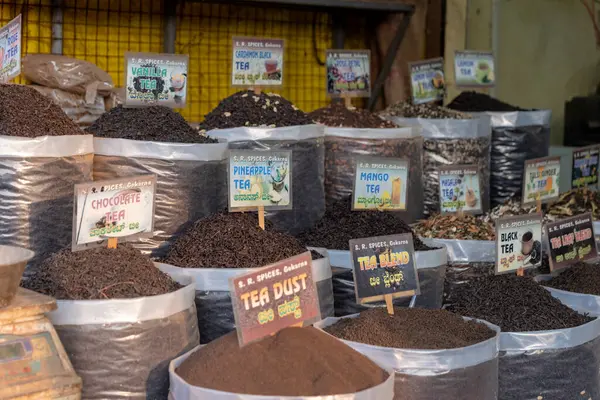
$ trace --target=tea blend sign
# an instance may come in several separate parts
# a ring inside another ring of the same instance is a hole
[[[525,215],[502,218],[496,221],[496,274],[518,271],[517,270],[521,268],[525,269],[541,266],[542,258],[542,213]]]
[[[443,100],[445,92],[444,65],[444,58],[436,58],[420,62],[410,63],[411,82],[413,103],[418,104]]]
[[[327,78],[327,95],[330,97],[369,97],[371,88],[370,83],[370,50],[326,50],[326,56]]]
[[[232,54],[232,86],[236,87],[282,86],[283,82],[284,40],[280,39],[253,38],[247,37],[233,37],[232,42],[233,53]]]
[[[159,105],[174,108],[184,108],[187,96],[187,78],[189,59],[187,55],[164,54],[154,53],[139,53],[125,52],[126,64],[126,78],[125,85],[126,89],[125,100],[125,106]]]
[[[457,87],[493,87],[495,84],[495,76],[494,57],[491,52],[473,51],[456,51],[454,64],[455,74],[455,82]]]
[[[598,176],[600,168],[600,159],[599,155],[600,151],[600,147],[596,146],[590,146],[582,148],[573,151],[572,180],[572,188],[576,188],[590,186],[598,186]]]
[[[406,210],[407,191],[409,164],[408,160],[378,157],[356,157],[356,163],[352,207],[353,210],[368,210],[377,209],[387,211],[395,211]]]
[[[22,22],[21,15],[19,15],[0,29],[0,82],[6,82],[16,77],[21,73],[21,24]]]
[[[291,151],[231,151],[229,159],[229,211],[246,211],[262,207],[278,210],[292,208],[291,183],[291,165]]]
[[[460,211],[471,213],[482,213],[481,194],[481,178],[479,172],[479,168],[475,165],[458,165],[454,166],[441,167],[439,171],[440,205],[442,214],[453,213]]]
[[[547,224],[547,235],[550,246],[550,267],[552,271],[564,268],[576,262],[594,259],[598,257],[593,226],[593,222],[592,213],[587,213]]]
[[[523,185],[523,205],[529,205],[536,204],[538,199],[542,202],[557,199],[559,195],[560,156],[550,157],[528,160],[525,163]]]
[[[84,249],[90,244],[102,245],[102,241],[111,238],[130,240],[142,237],[151,237],[153,234],[156,175],[139,176],[79,184],[75,185],[72,247],[73,251]]]
[[[230,279],[230,287],[234,314],[240,347],[290,326],[299,326],[312,324],[320,319],[320,311],[317,290],[312,274],[312,261],[310,251],[259,269],[254,269],[250,272]]]
[[[411,233],[403,234],[350,240],[350,249],[353,266],[357,303],[361,304],[384,300],[385,296],[391,295],[393,298],[406,297],[420,294],[420,290],[415,260],[413,238]]]

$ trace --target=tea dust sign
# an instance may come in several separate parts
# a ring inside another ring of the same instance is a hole
[[[529,160],[525,161],[523,185],[523,197],[522,199],[523,205],[532,205],[539,201],[545,202],[557,199],[559,196],[560,156],[554,157],[547,157]]]
[[[389,298],[395,298],[412,296],[420,294],[418,277],[414,255],[414,247],[412,234],[403,234],[350,240],[349,245],[352,259],[357,303],[361,304],[385,300]]]
[[[153,234],[156,175],[139,176],[79,184],[75,185],[73,222],[72,251],[82,250],[89,247],[97,247],[103,245],[103,241],[110,239],[131,240],[143,237],[151,237]]]
[[[572,188],[587,187],[598,187],[598,176],[600,169],[600,146],[590,146],[573,150],[572,180],[571,185]]]
[[[411,77],[412,97],[415,104],[434,102],[443,100],[445,92],[444,63],[444,58],[437,58],[418,62],[409,63]]]
[[[18,16],[9,22],[0,29],[0,82],[7,82],[19,75],[21,71],[21,27],[22,19],[20,13]]]
[[[478,166],[474,165],[457,165],[455,166],[446,166],[439,169],[440,206],[442,214],[454,213],[459,211],[469,213],[482,213],[481,190],[481,178]]]
[[[537,267],[541,266],[542,260],[542,213],[525,215],[502,218],[496,221],[496,274],[519,271],[517,270]]]
[[[587,213],[546,224],[546,229],[549,245],[550,253],[549,255],[550,267],[552,271],[565,268],[579,261],[583,261],[597,259],[598,255],[594,233],[592,213]]]
[[[399,211],[407,209],[406,202],[408,189],[408,180],[409,160],[379,157],[357,157],[355,160],[355,174],[352,207],[353,210],[370,210],[377,209],[385,211]]]
[[[236,151],[230,151],[229,164],[229,210],[233,212],[254,210],[259,207],[263,207],[278,210],[292,208],[291,151]]]
[[[283,86],[284,49],[284,40],[279,39],[244,37],[232,37],[232,70],[231,83],[233,87],[238,87]]]
[[[125,52],[126,65],[125,84],[126,91],[124,105],[129,107],[152,105],[159,105],[174,108],[181,108],[185,107],[187,96],[189,56],[185,55],[150,53],[139,53]]]
[[[316,285],[312,275],[312,261],[310,251],[259,269],[253,269],[249,272],[230,279],[230,288],[236,327],[240,346],[253,342],[287,327],[308,325],[320,320],[320,310]]]
[[[370,75],[370,50],[326,50],[326,71],[327,75],[326,79],[327,95],[330,97],[343,97],[347,98],[356,97],[369,97],[371,92]]]
[[[456,51],[454,63],[455,75],[455,83],[457,87],[491,87],[495,86],[495,68],[494,57],[491,52],[475,51]]]

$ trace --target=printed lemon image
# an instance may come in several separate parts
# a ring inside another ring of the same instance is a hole
[[[494,78],[494,74],[493,71],[488,63],[484,61],[480,61],[477,65],[476,74],[476,78],[477,82],[482,83],[489,83],[493,82]]]

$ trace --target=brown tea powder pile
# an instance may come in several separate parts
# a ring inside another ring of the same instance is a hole
[[[308,251],[296,238],[287,234],[275,231],[267,221],[265,230],[259,228],[257,214],[245,213],[234,213],[222,212],[197,221],[192,227],[175,241],[164,260],[165,263],[185,268],[253,268],[265,266]]]
[[[398,128],[395,124],[385,120],[367,110],[354,108],[350,109],[341,103],[332,103],[331,105],[321,108],[309,113],[309,117],[318,122],[327,126],[332,127],[370,128]]]
[[[554,276],[550,281],[542,281],[542,285],[562,290],[578,293],[600,296],[600,276],[599,272],[600,264],[590,264],[579,262],[562,271],[558,276]]]
[[[123,244],[116,249],[109,249],[105,247],[73,252],[69,249],[65,249],[51,256],[43,262],[37,272],[21,283],[22,287],[63,300],[120,299],[159,295],[169,293],[181,288],[179,284],[158,269],[148,257],[129,245]]]
[[[191,385],[228,392],[253,395],[290,396],[321,396],[354,393],[379,385],[387,379],[388,374],[369,359],[336,339],[312,327],[305,328],[286,328],[273,335],[240,348],[236,332],[232,332],[206,345],[194,353],[176,369],[176,373]]]
[[[467,321],[457,315],[444,310],[434,310],[414,308],[406,308],[394,307],[394,315],[388,315],[386,308],[374,308],[361,312],[357,318],[342,318],[335,324],[325,328],[325,331],[341,339],[355,342],[384,347],[407,349],[450,349],[468,346],[487,340],[495,336],[496,332],[484,324],[473,321]]]
[[[2,85],[0,87],[0,135],[35,138],[34,137],[45,136],[80,135],[85,134],[53,101],[32,88],[22,85],[12,84]]]

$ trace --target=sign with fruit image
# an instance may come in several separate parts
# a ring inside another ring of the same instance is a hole
[[[456,51],[454,64],[455,72],[455,82],[457,87],[491,87],[495,86],[495,78],[494,57],[491,52],[477,51]]]
[[[523,205],[533,205],[538,201],[545,202],[559,198],[560,157],[555,156],[528,160],[525,163],[523,189],[523,195],[522,199]]]
[[[444,65],[444,58],[437,58],[418,62],[410,63],[412,93],[413,103],[417,104],[443,100],[445,92]]]
[[[258,207],[262,207],[279,210],[292,208],[291,183],[291,151],[230,151],[228,178],[229,191],[229,210],[234,212],[254,210]]]
[[[352,207],[353,210],[370,210],[377,209],[383,211],[404,211],[407,209],[406,205],[409,164],[408,160],[380,157],[357,157],[355,160],[355,174]]]

